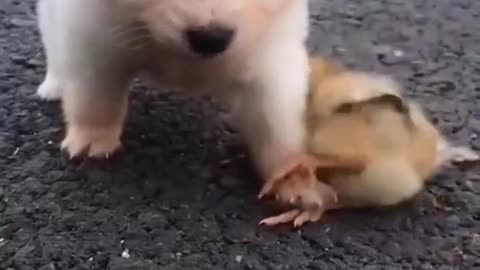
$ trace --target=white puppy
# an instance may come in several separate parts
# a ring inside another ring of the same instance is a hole
[[[66,123],[66,136],[61,145],[72,157],[85,153],[95,157],[103,157],[115,151],[121,144],[120,140],[127,109],[127,91],[129,84],[134,77],[142,75],[159,82],[170,89],[178,89],[184,93],[210,95],[231,108],[237,126],[248,144],[262,177],[269,180],[287,173],[308,160],[303,147],[304,131],[302,120],[308,88],[308,60],[305,42],[308,34],[308,0],[44,0],[38,0],[39,27],[46,53],[48,69],[45,80],[38,89],[38,95],[45,99],[61,99]]]

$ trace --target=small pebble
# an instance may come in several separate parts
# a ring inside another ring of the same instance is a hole
[[[126,259],[130,258],[130,254],[128,249],[126,249],[122,252],[121,256],[122,258],[126,258]]]
[[[400,50],[394,50],[393,53],[394,56],[397,57],[402,57],[404,54],[404,52]]]

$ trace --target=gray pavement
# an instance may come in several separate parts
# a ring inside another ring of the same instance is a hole
[[[119,269],[206,269],[210,270],[351,269],[416,269],[423,270],[480,269],[480,170],[465,172],[449,170],[437,176],[433,184],[412,203],[395,209],[344,211],[328,215],[322,223],[308,225],[297,231],[287,227],[272,231],[256,225],[266,213],[266,208],[254,199],[259,185],[253,177],[243,148],[230,143],[231,132],[211,119],[215,116],[215,108],[208,102],[151,93],[139,85],[133,93],[125,141],[126,151],[110,162],[67,162],[57,149],[62,133],[59,104],[38,101],[33,94],[44,73],[45,65],[34,18],[34,0],[1,0],[0,8],[0,269],[16,270]],[[425,0],[421,1],[389,0],[355,1],[342,0],[328,1],[312,0],[312,32],[309,44],[312,51],[334,57],[353,67],[392,74],[408,87],[408,94],[424,104],[428,113],[442,130],[458,143],[470,144],[480,151],[480,114],[480,0]]]

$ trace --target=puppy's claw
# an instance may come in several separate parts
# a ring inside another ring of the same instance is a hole
[[[322,216],[325,209],[323,208],[319,208],[314,210],[308,211],[306,211],[302,213],[296,217],[294,223],[294,227],[297,228],[301,227],[303,225],[308,222],[315,222],[319,221]]]
[[[274,181],[267,181],[262,188],[258,196],[259,199],[261,199],[268,195],[270,195],[272,192],[275,184]]]
[[[271,226],[275,226],[281,224],[288,223],[293,221],[293,225],[295,228],[299,228],[308,222],[316,222],[320,220],[325,210],[324,208],[318,208],[316,209],[312,209],[301,211],[297,209],[293,210],[274,216],[269,217],[264,219],[260,222],[260,225]]]
[[[80,156],[84,153],[89,151],[89,145],[77,144],[71,144],[67,139],[69,138],[67,138],[63,140],[60,146],[60,149],[63,151],[67,152],[69,159],[72,160]]]
[[[286,223],[290,222],[295,219],[295,218],[300,212],[300,211],[296,209],[281,214],[276,216],[269,217],[262,220],[259,224],[261,225],[270,226],[274,226],[282,223]]]

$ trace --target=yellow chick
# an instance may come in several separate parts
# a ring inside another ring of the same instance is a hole
[[[306,222],[314,222],[320,219],[325,211],[340,208],[375,207],[392,206],[410,199],[419,193],[441,166],[454,162],[479,161],[479,156],[470,149],[451,145],[427,118],[418,104],[402,96],[401,88],[396,81],[386,75],[349,70],[324,58],[311,57],[310,89],[305,117],[307,133],[306,147],[317,160],[314,162],[317,181],[305,181],[308,177],[289,176],[286,183],[278,185],[277,189],[285,189],[291,193],[293,198],[277,198],[282,201],[290,201],[299,208],[263,220],[262,224],[273,225],[294,221],[296,228]]]
[[[478,155],[468,148],[452,146],[427,118],[418,104],[403,97],[398,83],[388,76],[344,69],[321,58],[311,58],[311,86],[308,100],[307,125],[308,132],[307,147],[319,160],[335,160],[341,163],[356,164],[358,173],[346,174],[332,166],[318,168],[317,175],[320,180],[332,186],[337,193],[340,207],[360,207],[391,206],[410,199],[422,190],[425,183],[429,181],[442,165],[453,160],[457,162],[479,160]]]

